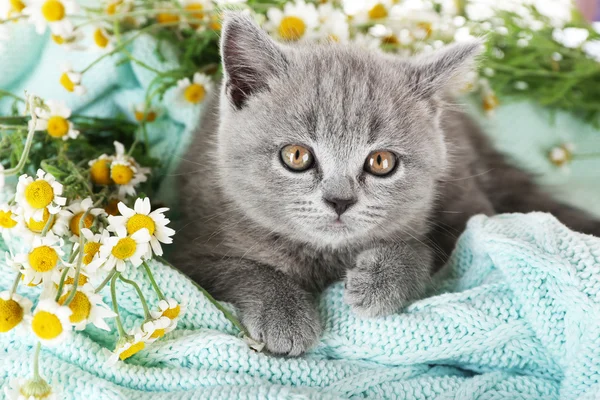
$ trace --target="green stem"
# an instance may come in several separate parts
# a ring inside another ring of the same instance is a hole
[[[246,328],[242,325],[236,317],[212,297],[207,291],[194,281],[190,279],[190,280],[203,294],[215,307],[221,311],[224,315],[244,336],[251,337],[249,333]],[[167,265],[173,269],[178,271],[178,269],[171,264],[162,257],[156,257],[159,261]]]
[[[55,214],[51,214],[41,233],[42,238],[43,237],[47,234],[51,227],[54,222],[55,218]]]
[[[13,168],[3,171],[3,176],[9,176],[18,174],[24,166],[29,155],[33,141],[33,138],[35,134],[35,127],[37,119],[37,115],[35,113],[33,102],[33,97],[28,100],[32,119],[31,120],[31,127],[28,133],[24,149],[20,159],[17,165]]]
[[[82,216],[79,221],[79,244],[77,262],[74,279],[73,286],[71,291],[64,305],[69,306],[76,294],[79,282],[79,278],[81,271],[84,252],[83,250],[85,241],[82,233],[82,229],[84,229],[84,224],[87,217],[92,209],[104,199],[100,199],[97,203],[88,208]]]
[[[124,278],[121,274],[118,278],[122,281],[134,287],[141,302],[144,310],[145,320],[147,321],[151,319],[151,316],[149,310],[148,305],[144,296],[138,284],[135,282],[131,280]]]
[[[151,284],[159,299],[160,300],[166,300],[165,296],[164,295],[157,284],[149,266],[148,265],[146,261],[143,261],[143,265],[145,269],[147,275],[151,283]]]
[[[16,276],[10,291],[9,298],[11,298],[14,293],[15,293],[21,279],[22,273],[20,272],[18,272]]]
[[[58,302],[62,294],[62,292],[66,278],[67,274],[68,274],[69,268],[65,268],[62,273],[61,276],[58,287],[57,292],[57,294],[54,300]]]
[[[69,259],[69,263],[73,263],[73,262],[80,251],[80,250],[79,246],[78,248],[74,250]]]
[[[41,381],[44,379],[40,377],[39,371],[39,357],[41,346],[41,344],[42,343],[38,342],[34,353],[33,364],[33,380],[36,381]]]
[[[120,338],[128,337],[122,325],[117,301],[116,290],[116,281],[120,274],[119,272],[116,272],[111,279],[111,296],[113,308],[114,313],[116,314],[115,320],[118,330]]]
[[[2,90],[0,88],[0,96],[8,96],[13,98],[24,103],[25,103],[25,99],[22,98],[8,91]]]
[[[111,280],[113,276],[116,272],[115,270],[112,270],[103,281],[95,290],[95,293],[99,293]]]

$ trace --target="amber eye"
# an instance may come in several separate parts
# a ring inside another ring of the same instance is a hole
[[[284,165],[293,171],[299,172],[304,171],[308,169],[312,166],[314,162],[314,158],[311,152],[307,148],[300,145],[288,145],[283,147],[280,153],[282,161]]]
[[[395,168],[397,162],[396,157],[392,152],[386,151],[377,151],[370,153],[366,160],[364,168],[367,172],[377,176],[383,176],[387,175],[392,172]]]

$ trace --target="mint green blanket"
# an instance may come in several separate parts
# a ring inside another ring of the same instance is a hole
[[[428,298],[415,302],[399,314],[379,319],[360,319],[342,301],[343,284],[334,285],[322,295],[319,306],[325,333],[316,349],[301,358],[287,359],[254,352],[236,334],[236,330],[187,278],[169,267],[156,263],[152,265],[168,297],[188,297],[189,307],[178,329],[129,360],[111,367],[103,365],[107,358],[103,348],[114,345],[114,335],[90,329],[75,334],[73,341],[42,350],[41,369],[46,377],[62,386],[68,398],[105,399],[176,399],[299,398],[513,399],[597,399],[600,391],[600,239],[570,231],[550,215],[535,213],[472,218],[450,262],[435,278]],[[9,333],[0,336],[0,387],[16,376],[29,376],[33,338]],[[128,326],[141,322],[140,308],[132,291],[118,294]],[[0,268],[0,291],[8,287],[13,277],[3,264]],[[143,288],[144,294],[152,300],[153,292],[147,283]]]

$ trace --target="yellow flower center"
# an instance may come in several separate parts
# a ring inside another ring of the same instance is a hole
[[[211,19],[210,28],[216,31],[220,31],[222,27],[219,16],[213,16]]]
[[[28,185],[25,191],[25,198],[28,203],[32,207],[36,209],[41,209],[47,207],[52,201],[54,197],[54,191],[51,185],[47,181],[43,180],[37,180]]]
[[[165,334],[165,330],[163,329],[156,329],[152,335],[150,337],[154,339],[157,339],[164,336]]]
[[[69,129],[69,125],[68,121],[64,118],[59,116],[52,116],[48,121],[47,131],[49,135],[55,138],[60,138],[64,136],[68,133]]]
[[[30,218],[28,222],[26,224],[29,230],[30,230],[35,233],[41,233],[45,227],[51,215],[50,214],[47,208],[45,208],[43,213],[43,217],[42,221],[36,221],[32,218]],[[51,230],[54,225],[56,221],[55,219],[51,224],[49,228]]]
[[[80,274],[78,280],[78,286],[82,286],[86,284],[88,281],[88,279],[86,275]],[[72,277],[67,277],[65,280],[65,284],[68,285],[72,285],[74,282],[74,278]],[[87,247],[87,243],[84,248],[84,252]]]
[[[388,16],[388,12],[386,8],[383,4],[379,3],[378,3],[370,9],[368,13],[370,19],[379,19],[384,18]]]
[[[135,111],[135,116],[136,120],[140,122],[144,121],[149,122],[153,122],[155,121],[157,116],[156,112],[152,111],[142,112],[144,111]]]
[[[50,22],[54,22],[62,20],[65,16],[65,7],[60,1],[56,0],[48,0],[42,5],[41,10],[42,14],[46,20]]]
[[[108,4],[105,11],[109,15],[114,15],[117,11],[118,6],[122,4],[122,1],[116,1]]]
[[[51,37],[51,38],[56,44],[61,45],[65,43],[66,41],[64,37],[57,35],[52,34]]]
[[[63,331],[63,327],[60,320],[56,315],[46,311],[39,311],[34,315],[31,326],[34,333],[39,337],[46,340],[50,340],[55,338],[59,336]]]
[[[145,343],[143,342],[139,342],[132,345],[126,350],[122,352],[119,356],[120,359],[123,360],[130,358],[132,356],[145,348]]]
[[[109,39],[104,33],[102,29],[98,28],[97,28],[94,33],[93,37],[96,45],[101,48],[106,48],[109,43]]]
[[[17,223],[12,217],[13,215],[11,211],[4,211],[0,210],[0,227],[3,228],[7,229],[14,228],[17,224]]]
[[[70,92],[74,92],[75,88],[75,84],[69,77],[67,73],[63,73],[60,77],[59,81],[62,86],[68,91]]]
[[[101,246],[101,244],[99,243],[93,242],[89,242],[84,245],[84,252],[83,263],[86,265],[90,264],[93,260],[94,257],[98,252]]]
[[[112,255],[121,260],[127,259],[134,255],[136,251],[137,247],[137,243],[132,239],[128,237],[119,240],[119,242],[113,247],[112,251]]]
[[[111,177],[114,182],[119,185],[125,185],[129,183],[133,178],[134,172],[131,167],[127,165],[118,164],[111,167]]]
[[[279,34],[283,39],[288,40],[297,40],[301,38],[305,33],[306,29],[306,25],[304,21],[300,18],[293,16],[285,16],[281,21],[278,30]]]
[[[199,20],[204,18],[204,14],[203,10],[204,8],[202,4],[198,3],[191,3],[185,7],[185,10],[189,12],[189,16],[195,19],[199,19]]]
[[[141,229],[145,228],[149,231],[150,235],[153,235],[155,231],[155,224],[152,218],[146,215],[137,214],[129,218],[126,225],[128,234],[132,234],[136,232]]]
[[[70,322],[75,324],[80,322],[88,318],[90,314],[92,305],[88,298],[85,294],[78,290],[69,305],[70,310],[71,309],[72,313],[70,317]],[[59,300],[59,304],[63,305],[70,293],[65,293]]]
[[[70,222],[70,228],[71,232],[77,236],[81,235],[80,234],[80,221],[83,216],[84,212],[81,212],[72,217],[72,218]],[[85,218],[83,223],[83,227],[89,229],[92,225],[94,221],[94,216],[90,214],[88,214]]]
[[[162,314],[162,316],[164,316],[172,320],[177,318],[179,316],[180,312],[180,305],[175,306],[177,307],[166,309]]]
[[[204,86],[200,85],[201,84],[192,83],[185,89],[184,94],[184,98],[189,102],[195,104],[200,103],[204,99],[205,95],[205,90]]]
[[[11,10],[12,11],[18,13],[22,12],[22,11],[26,6],[22,1],[18,0],[10,0]]]
[[[41,246],[37,247],[30,252],[28,257],[30,265],[35,271],[40,272],[47,272],[53,269],[57,264],[59,257],[57,252],[52,248],[48,246]]]
[[[111,180],[110,162],[104,159],[100,159],[92,164],[90,168],[90,176],[93,183],[99,185],[110,185],[112,181]]]
[[[179,21],[179,16],[174,14],[168,13],[159,13],[156,18],[157,18],[157,22],[162,23],[171,23]]]
[[[432,24],[429,22],[419,22],[417,25],[418,28],[426,32],[426,37],[424,38],[429,38],[431,35],[433,31]]]
[[[24,312],[22,308],[18,302],[12,299],[6,300],[0,299],[0,333],[4,333],[9,331],[19,324],[23,319]]]
[[[104,209],[108,215],[117,216],[119,215],[118,205],[119,201],[118,199],[111,199],[107,204]]]

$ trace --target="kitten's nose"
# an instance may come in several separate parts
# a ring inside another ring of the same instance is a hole
[[[324,197],[323,200],[336,211],[339,217],[349,208],[356,203],[356,198],[330,198]]]

